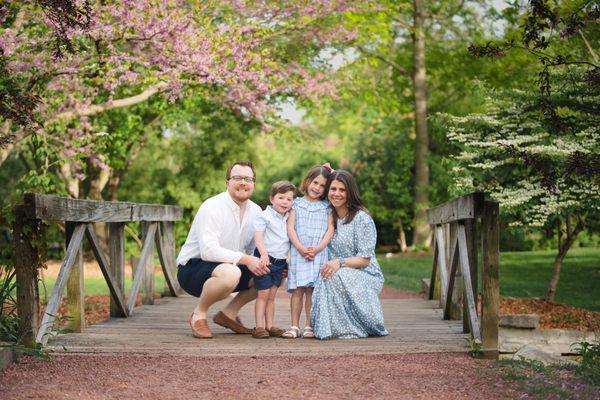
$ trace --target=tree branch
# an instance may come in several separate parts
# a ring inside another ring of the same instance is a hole
[[[44,125],[45,125],[62,120],[75,118],[83,116],[89,116],[113,109],[129,107],[130,106],[141,103],[145,101],[152,96],[165,90],[166,86],[166,83],[162,82],[148,88],[139,94],[131,97],[110,101],[103,104],[93,105],[85,109],[81,109],[64,112],[47,121]]]
[[[361,45],[356,46],[362,53],[367,54],[374,57],[387,64],[402,74],[408,74],[408,71],[403,67],[397,63],[382,55],[378,53],[372,51],[368,49]]]

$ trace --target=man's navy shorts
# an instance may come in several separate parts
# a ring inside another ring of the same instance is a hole
[[[187,293],[198,298],[200,296],[204,284],[212,275],[215,268],[224,263],[220,262],[209,262],[196,258],[192,258],[187,262],[185,266],[179,265],[178,267],[177,278],[180,285]],[[250,281],[254,276],[245,265],[238,265],[242,273],[238,284],[232,292],[237,292],[248,289]]]
[[[254,287],[258,290],[264,290],[269,289],[274,286],[281,287],[282,279],[282,273],[288,266],[286,259],[276,259],[270,256],[269,255],[269,259],[271,263],[268,267],[271,272],[265,275],[261,276],[254,276]],[[256,257],[260,257],[260,254],[257,249],[254,254]]]

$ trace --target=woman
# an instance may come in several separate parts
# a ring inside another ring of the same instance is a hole
[[[311,311],[311,318],[316,338],[321,339],[346,338],[358,338],[370,336],[383,336],[388,334],[384,326],[383,315],[378,295],[383,287],[383,276],[375,256],[376,232],[374,222],[363,206],[359,196],[358,188],[352,175],[345,170],[332,172],[328,182],[328,198],[332,206],[336,229],[335,235],[328,246],[329,260],[321,267],[321,275],[315,286]]]

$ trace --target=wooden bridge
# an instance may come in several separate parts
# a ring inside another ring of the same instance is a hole
[[[428,299],[382,299],[385,322],[390,336],[366,339],[325,341],[300,339],[290,340],[280,339],[256,340],[247,335],[234,334],[210,322],[215,337],[209,341],[192,338],[188,320],[197,300],[182,293],[175,278],[175,249],[173,223],[182,217],[180,207],[118,202],[99,202],[29,194],[24,196],[24,204],[15,209],[14,246],[21,342],[29,347],[39,343],[53,350],[83,353],[117,353],[128,352],[212,355],[328,354],[375,354],[470,351],[467,339],[489,356],[497,356],[498,314],[498,204],[484,201],[482,193],[473,193],[428,210],[428,217],[436,239]],[[43,220],[65,221],[67,236],[67,251],[52,293],[42,317],[39,322],[38,262],[45,249],[40,239]],[[84,328],[82,241],[86,236],[111,291],[111,320]],[[129,295],[125,298],[124,281],[124,223],[142,221],[143,245]],[[57,309],[66,287],[73,333],[55,335],[53,330]],[[154,246],[158,253],[167,286],[167,297],[154,301],[154,269],[151,262]],[[102,250],[91,224],[99,222],[109,223],[109,257]],[[277,303],[276,325],[284,327],[289,325],[289,298],[283,293]],[[478,259],[479,237],[482,250],[482,291],[478,297]],[[244,307],[240,316],[249,326],[253,325],[253,308],[251,304]],[[142,294],[142,306],[134,307],[138,293]],[[208,315],[216,313],[223,305],[217,302]]]

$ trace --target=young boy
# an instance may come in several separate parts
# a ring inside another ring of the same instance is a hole
[[[254,286],[259,293],[255,304],[255,312],[256,326],[253,330],[252,337],[257,338],[281,337],[285,330],[273,326],[275,306],[274,304],[276,293],[282,281],[282,273],[287,267],[287,260],[290,244],[287,233],[287,221],[296,191],[295,185],[287,181],[280,181],[272,184],[269,200],[271,204],[255,219],[254,224],[255,231],[254,238],[256,246],[255,256],[260,257],[261,264],[271,270],[268,274],[254,277]]]

